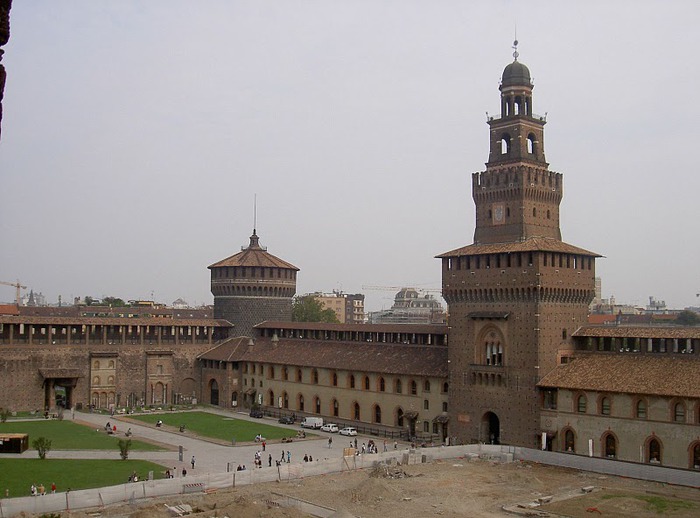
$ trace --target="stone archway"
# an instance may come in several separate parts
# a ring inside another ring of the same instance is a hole
[[[483,415],[481,425],[481,438],[485,443],[492,444],[500,444],[500,421],[498,417],[495,413],[489,411]]]
[[[217,406],[219,405],[219,391],[218,384],[216,380],[212,379],[209,384],[210,400],[210,404]]]

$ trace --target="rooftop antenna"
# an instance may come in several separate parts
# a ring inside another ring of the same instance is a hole
[[[256,234],[257,220],[257,193],[255,193],[254,196],[254,225],[253,234]]]

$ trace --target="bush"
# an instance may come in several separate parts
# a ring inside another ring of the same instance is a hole
[[[9,409],[1,408],[0,409],[0,422],[4,423],[4,421],[5,423],[11,414],[11,412]]]
[[[120,439],[118,442],[118,446],[120,450],[120,455],[122,460],[126,460],[128,459],[129,451],[131,447],[131,439],[123,440],[125,439]]]
[[[40,459],[45,459],[47,454],[51,449],[51,444],[52,444],[51,440],[44,437],[38,437],[32,441],[32,447],[37,450]]]

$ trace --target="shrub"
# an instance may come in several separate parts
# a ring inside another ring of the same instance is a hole
[[[5,423],[11,414],[11,412],[9,409],[1,408],[0,409],[0,422],[4,423],[4,421]]]
[[[120,455],[122,460],[126,460],[128,459],[129,451],[131,447],[131,439],[123,440],[125,439],[120,439],[118,442],[118,446],[120,450]]]
[[[51,449],[51,444],[52,444],[51,440],[45,437],[38,437],[32,441],[32,447],[37,450],[40,459],[45,459],[47,454]]]

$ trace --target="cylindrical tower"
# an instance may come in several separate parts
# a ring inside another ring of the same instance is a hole
[[[267,252],[267,249],[259,244],[259,239],[254,228],[248,247],[243,247],[239,253],[213,264],[208,267],[211,271],[211,290],[214,297],[214,318],[227,320],[234,325],[233,336],[254,336],[253,327],[264,320],[281,321],[291,321],[292,299],[296,291],[296,276],[299,269],[293,265]]]

